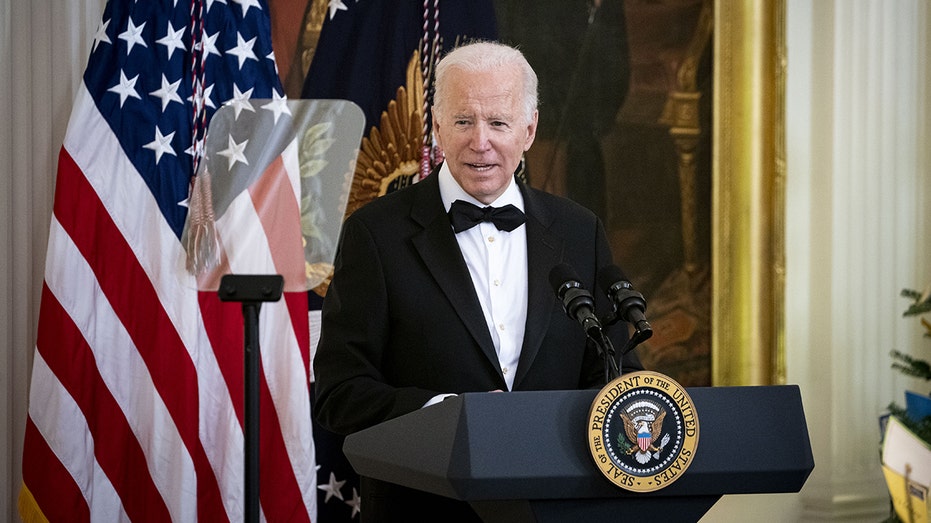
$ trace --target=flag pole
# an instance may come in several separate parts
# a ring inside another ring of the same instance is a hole
[[[259,484],[259,425],[260,417],[259,386],[260,366],[259,317],[262,302],[275,302],[281,298],[283,289],[283,277],[279,275],[240,275],[226,274],[221,279],[219,294],[221,301],[241,302],[244,321],[244,489],[244,520],[248,523],[258,523],[260,519]]]

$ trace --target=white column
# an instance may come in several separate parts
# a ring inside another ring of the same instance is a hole
[[[926,202],[931,178],[925,149],[928,123],[926,73],[928,10],[924,0],[814,2],[788,1],[787,147],[787,239],[786,332],[789,381],[801,384],[817,466],[802,494],[802,516],[877,521],[888,512],[888,498],[878,462],[878,418],[892,401],[902,403],[906,381],[891,369],[890,350],[929,349],[913,321],[901,317],[907,301],[898,296],[901,288],[922,288],[931,283],[927,237],[931,216]]]

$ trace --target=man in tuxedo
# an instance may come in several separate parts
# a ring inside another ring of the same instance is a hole
[[[549,280],[554,267],[567,263],[585,288],[594,290],[597,270],[613,262],[602,223],[591,211],[567,199],[530,188],[514,176],[523,155],[533,144],[538,122],[536,74],[518,50],[500,43],[478,42],[455,48],[437,66],[433,109],[434,135],[446,158],[433,173],[416,184],[381,197],[354,212],[344,223],[332,279],[323,303],[321,336],[314,361],[317,421],[335,433],[348,434],[438,402],[448,396],[467,392],[557,390],[602,387],[605,383],[605,361],[578,323],[567,315]],[[478,517],[466,503],[362,477],[362,521],[479,521]],[[618,350],[628,339],[624,323],[604,328]],[[633,351],[620,360],[621,373],[642,368]],[[610,310],[606,294],[594,291],[595,311]]]

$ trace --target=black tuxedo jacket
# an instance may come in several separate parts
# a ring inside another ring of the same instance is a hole
[[[315,417],[326,429],[345,435],[418,409],[437,394],[506,390],[506,386],[471,278],[440,198],[437,172],[418,183],[379,198],[354,212],[344,223],[333,276],[323,303],[321,336],[314,359],[315,389]],[[608,300],[595,286],[596,270],[612,261],[603,225],[593,213],[572,201],[527,187],[519,182],[525,205],[528,264],[528,309],[525,334],[513,390],[559,390],[598,387],[605,385],[605,362],[577,322],[567,316],[548,279],[552,267],[565,262],[576,270],[584,287],[592,291],[599,314],[610,310]],[[361,520],[366,523],[440,521],[458,523],[481,521],[467,503],[369,478],[361,477]],[[606,328],[615,348],[620,351],[627,339],[626,324]],[[643,368],[634,352],[624,356],[621,372]]]
[[[379,198],[357,210],[344,221],[333,276],[323,303],[321,336],[314,360],[317,419],[324,427],[345,435],[416,410],[437,394],[506,390],[504,378],[468,271],[440,197],[436,172],[418,183]],[[576,270],[584,287],[593,293],[599,316],[610,310],[609,300],[595,284],[597,270],[613,262],[603,225],[593,213],[574,202],[529,187],[518,181],[525,202],[529,284],[526,330],[512,390],[559,390],[600,387],[605,384],[605,364],[596,347],[588,342],[580,324],[567,316],[548,278],[552,267],[565,262]],[[627,340],[627,324],[620,323],[605,328],[618,352]],[[633,351],[623,358],[621,372],[643,369]]]

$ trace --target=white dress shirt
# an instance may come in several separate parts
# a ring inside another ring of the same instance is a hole
[[[498,230],[492,223],[483,222],[476,226],[455,235],[470,273],[498,358],[508,390],[512,389],[524,335],[527,314],[528,270],[526,235],[526,226],[522,225],[510,232]],[[463,200],[481,207],[487,206],[465,192],[457,183],[445,163],[438,172],[440,193],[445,209],[449,210],[453,201]],[[524,204],[520,191],[513,179],[503,194],[490,205],[497,207],[512,204],[523,212]]]

